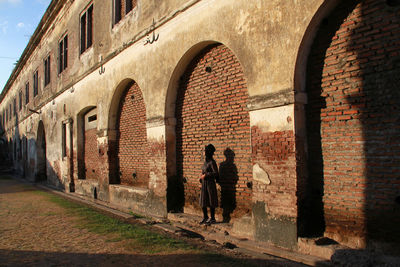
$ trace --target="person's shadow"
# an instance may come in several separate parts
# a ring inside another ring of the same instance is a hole
[[[238,179],[238,173],[236,165],[234,162],[235,155],[234,151],[227,147],[224,152],[224,156],[226,157],[225,161],[221,162],[219,168],[219,172],[220,176],[219,181],[221,188],[221,206],[223,210],[223,222],[230,222],[232,212],[236,209],[236,186]]]

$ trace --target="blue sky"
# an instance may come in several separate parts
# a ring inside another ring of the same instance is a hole
[[[0,91],[2,91],[14,67],[14,63],[18,60],[29,41],[30,37],[34,32],[40,20],[51,1],[52,0],[0,0]]]

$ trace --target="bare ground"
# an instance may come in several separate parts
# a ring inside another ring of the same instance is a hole
[[[37,193],[37,189],[30,185],[21,183],[15,180],[0,179],[0,266],[205,266],[225,266],[233,263],[240,266],[301,266],[292,262],[270,256],[265,256],[257,258],[234,253],[216,246],[212,247],[200,243],[191,250],[187,250],[150,254],[139,252],[133,247],[127,245],[126,241],[109,242],[112,237],[108,234],[100,235],[81,228],[77,227],[78,218],[69,214],[66,209],[50,201],[45,195]]]

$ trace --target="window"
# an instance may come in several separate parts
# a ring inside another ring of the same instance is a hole
[[[12,104],[9,104],[9,121],[11,121],[12,117]]]
[[[17,109],[17,105],[16,98],[14,98],[13,101],[13,115],[16,116]]]
[[[125,13],[128,14],[133,8],[133,4],[134,6],[133,0],[126,0],[126,2]]]
[[[25,86],[25,104],[28,104],[29,102],[29,82],[27,82]]]
[[[80,52],[81,54],[85,51],[90,47],[92,46],[92,39],[93,33],[92,35],[93,25],[93,5],[92,5],[82,14],[80,22],[81,22],[81,38],[80,36],[81,43]]]
[[[123,17],[131,11],[133,10],[133,9],[136,5],[136,0],[124,0],[126,1],[120,0],[114,0],[113,17],[113,25],[117,24]]]
[[[64,123],[62,123],[62,156],[63,158],[67,156],[66,153],[67,152],[66,145],[66,124]]]
[[[23,95],[22,97],[22,91],[20,91],[19,94],[19,111],[23,110],[22,109],[22,99]]]
[[[59,54],[58,58],[59,62],[59,74],[61,73],[67,68],[68,64],[68,35],[65,35],[61,40],[59,43]]]
[[[44,61],[44,86],[47,86],[50,82],[50,54]]]
[[[34,97],[38,95],[38,84],[39,86],[38,77],[38,71],[37,69],[34,73],[33,78],[33,95]]]

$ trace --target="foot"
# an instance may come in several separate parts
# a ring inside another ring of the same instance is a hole
[[[205,224],[208,222],[208,218],[203,218],[203,220],[199,222],[200,225]]]
[[[216,220],[211,218],[212,219],[207,220],[207,224],[215,224],[216,222]]]

